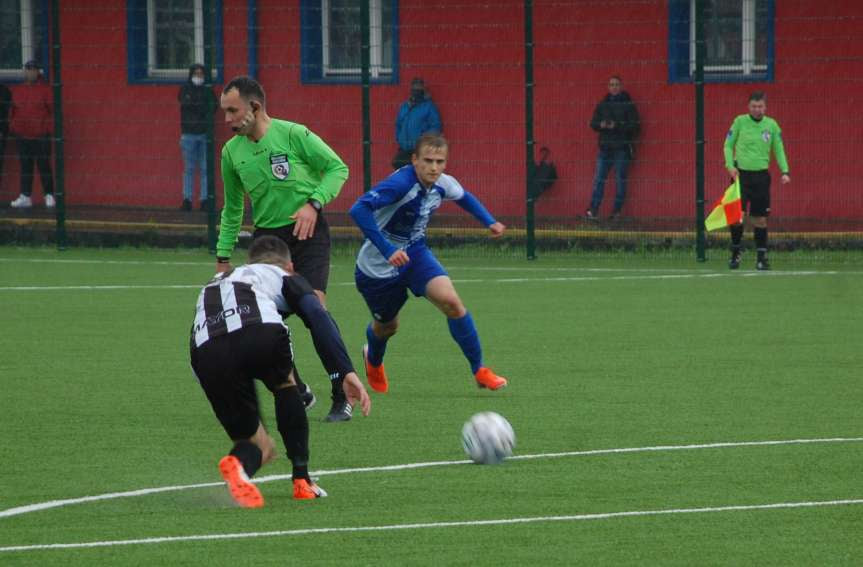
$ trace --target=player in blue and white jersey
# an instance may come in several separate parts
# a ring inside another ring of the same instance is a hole
[[[448,152],[448,143],[440,134],[425,134],[417,141],[411,165],[402,167],[357,200],[349,212],[366,237],[358,255],[355,276],[356,286],[365,299],[373,318],[366,331],[367,343],[363,349],[368,382],[375,391],[387,392],[388,381],[382,364],[387,342],[398,329],[398,313],[407,300],[408,288],[417,297],[425,297],[446,315],[450,333],[466,357],[479,387],[496,390],[506,386],[507,381],[483,365],[481,344],[472,318],[459,297],[448,274],[427,246],[426,231],[430,216],[446,200],[453,201],[489,229],[493,238],[501,236],[505,229],[472,194],[465,190],[454,177],[444,174]]]

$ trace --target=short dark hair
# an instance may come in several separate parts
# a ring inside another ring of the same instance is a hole
[[[231,89],[236,89],[241,97],[246,101],[255,100],[266,106],[266,96],[262,85],[254,79],[248,76],[239,76],[232,79],[225,86],[222,92],[226,95]]]
[[[766,101],[766,96],[765,92],[761,91],[755,91],[750,94],[749,101]]]
[[[286,242],[276,236],[268,235],[264,235],[255,239],[250,246],[248,252],[248,262],[251,264],[272,264],[281,266],[291,261],[291,256],[289,248]]]
[[[443,149],[448,148],[448,143],[444,136],[438,133],[429,132],[422,135],[416,142],[413,154],[418,156],[423,146],[428,146],[434,148]]]

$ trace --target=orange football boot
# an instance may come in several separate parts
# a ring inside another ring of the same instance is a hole
[[[294,495],[294,499],[312,499],[326,497],[327,493],[316,484],[314,482],[310,482],[304,479],[293,479]]]
[[[507,386],[507,380],[504,378],[495,374],[489,367],[481,367],[475,375],[475,379],[479,388],[486,388],[492,390],[497,390]]]
[[[264,500],[258,488],[249,479],[239,459],[232,455],[229,455],[222,458],[219,463],[219,468],[221,475],[227,484],[230,493],[235,502],[240,506],[246,508],[258,508],[264,506]]]
[[[367,381],[371,388],[377,392],[384,393],[388,392],[388,382],[384,368],[384,365],[374,366],[368,361],[368,346],[367,344],[363,346],[363,357],[365,364],[366,373],[367,377]]]

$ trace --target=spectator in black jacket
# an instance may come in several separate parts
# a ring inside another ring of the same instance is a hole
[[[208,122],[212,120],[213,113],[216,106],[216,97],[210,88],[205,85],[206,68],[200,64],[192,64],[189,69],[188,81],[179,90],[178,99],[180,103],[181,131],[180,145],[183,153],[184,165],[182,210],[189,212],[192,208],[193,186],[196,168],[200,170],[200,209],[205,211],[207,200],[207,160],[206,147]]]
[[[2,187],[3,173],[3,168],[5,157],[5,153],[6,143],[9,136],[9,115],[12,97],[11,92],[5,85],[0,84],[0,187]]]
[[[596,107],[590,125],[592,129],[599,133],[599,152],[590,205],[585,214],[588,219],[597,219],[598,210],[603,198],[605,181],[610,169],[614,167],[616,175],[616,193],[613,211],[610,218],[615,219],[619,216],[626,196],[627,169],[634,156],[633,144],[638,134],[640,127],[638,112],[628,93],[622,89],[622,80],[617,75],[609,78],[608,88],[609,92]]]

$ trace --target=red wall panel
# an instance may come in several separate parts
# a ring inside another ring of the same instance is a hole
[[[536,206],[540,216],[569,218],[582,213],[588,203],[596,156],[596,135],[587,124],[610,74],[620,74],[639,108],[643,125],[637,160],[631,168],[626,215],[638,217],[691,217],[694,210],[694,86],[668,83],[668,5],[664,1],[622,0],[617,2],[536,0],[534,6],[535,68],[535,136],[539,145],[550,146],[561,178]],[[373,180],[386,176],[395,149],[394,120],[412,77],[422,76],[440,109],[451,146],[450,171],[500,215],[524,215],[525,108],[523,3],[514,1],[480,4],[456,0],[432,3],[399,2],[399,85],[376,85],[371,89]],[[853,0],[826,2],[776,1],[774,82],[709,84],[706,89],[706,130],[707,200],[719,194],[728,180],[721,161],[724,136],[735,114],[745,113],[748,94],[757,88],[768,92],[768,113],[781,123],[793,175],[791,186],[774,185],[775,212],[780,216],[822,219],[863,217],[863,200],[856,191],[863,167],[853,153],[863,130],[857,107],[863,94],[862,4]],[[182,177],[176,85],[137,85],[127,83],[126,2],[104,4],[67,0],[62,9],[64,104],[68,201],[72,204],[113,204],[174,207],[180,203]],[[296,3],[258,0],[259,78],[267,90],[270,115],[305,124],[320,135],[347,161],[352,175],[333,209],[346,210],[362,190],[361,91],[358,85],[303,85],[300,79],[300,14]],[[225,77],[247,72],[247,3],[242,0],[223,0]],[[7,175],[0,193],[5,199],[17,193],[17,181]],[[219,147],[229,135],[219,114],[216,128]],[[603,212],[610,207],[614,186],[609,178]]]

